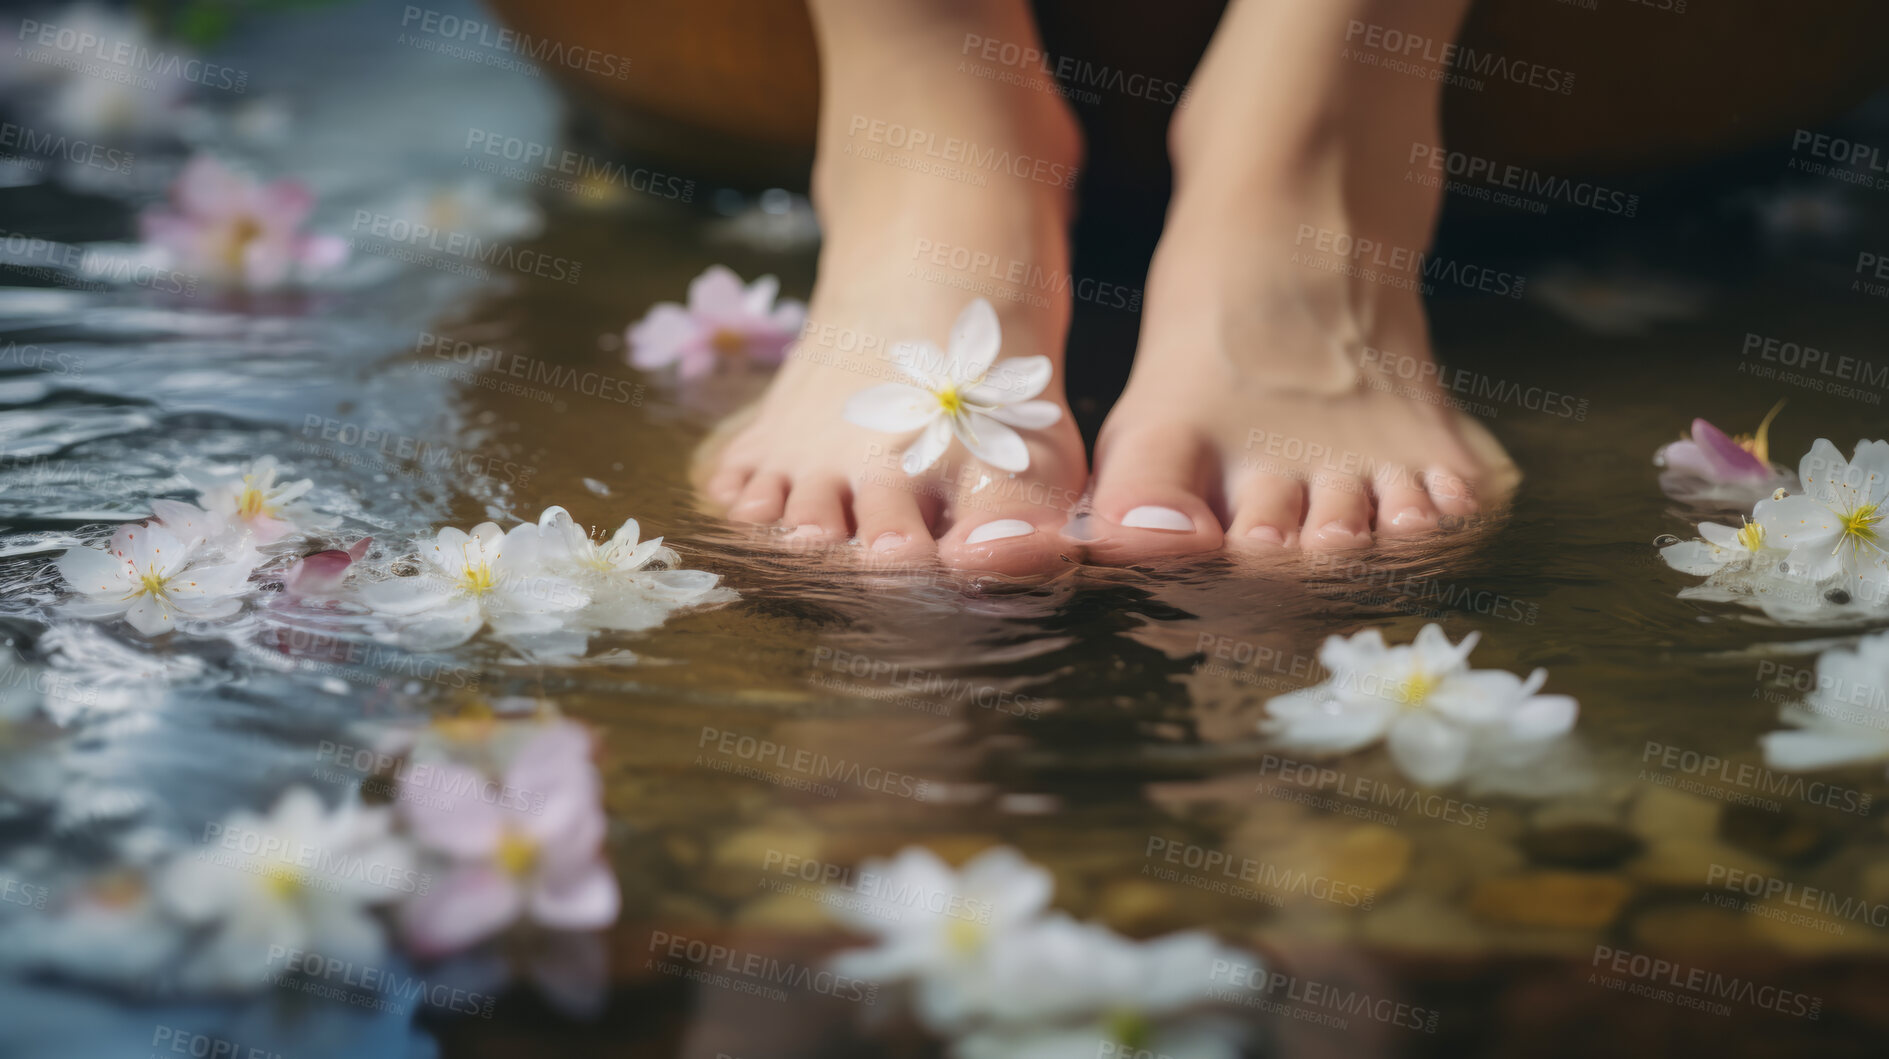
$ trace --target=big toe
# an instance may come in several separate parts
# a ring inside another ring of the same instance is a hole
[[[1225,534],[1206,497],[1210,471],[1207,448],[1190,430],[1162,429],[1113,434],[1098,455],[1089,553],[1100,562],[1116,562],[1211,551],[1221,546]]]

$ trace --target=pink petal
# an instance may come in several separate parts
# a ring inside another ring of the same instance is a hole
[[[615,921],[620,907],[620,894],[614,875],[605,861],[596,860],[573,872],[541,875],[530,896],[530,914],[535,921],[553,929],[570,930],[591,930],[604,928]]]
[[[428,765],[414,767],[414,782],[426,787],[421,797],[400,799],[399,808],[415,839],[421,844],[460,859],[482,858],[497,848],[503,831],[503,810],[480,797],[487,779],[477,772],[459,764]],[[418,771],[423,768],[430,770],[422,780]]]
[[[188,162],[180,173],[171,190],[172,199],[183,213],[195,218],[208,219],[224,217],[247,208],[254,191],[254,184],[209,155],[197,155]]]
[[[524,904],[524,894],[512,878],[491,865],[472,865],[453,870],[429,892],[413,899],[404,908],[401,931],[411,947],[421,956],[436,956],[459,951],[497,933],[518,919]]]
[[[312,192],[298,180],[280,179],[258,190],[257,197],[259,219],[266,227],[292,232],[301,226],[313,210],[315,202]]]
[[[333,235],[308,235],[298,238],[293,255],[306,273],[321,273],[337,268],[349,258],[350,248],[346,240]]]
[[[1769,475],[1770,469],[1762,462],[1713,425],[1702,419],[1694,419],[1692,426],[1692,438],[1706,458],[1714,465],[1718,477],[1736,478],[1743,477],[1764,477]]]
[[[348,569],[356,558],[351,550],[329,550],[313,553],[295,562],[283,576],[283,590],[292,597],[323,596],[334,594],[341,587]]]
[[[661,303],[651,308],[646,316],[629,329],[627,336],[631,349],[630,364],[646,370],[663,368],[677,362],[687,348],[701,344],[704,334],[701,324],[683,307],[674,303]]]
[[[690,283],[688,295],[688,310],[698,318],[720,320],[741,317],[745,299],[745,286],[737,274],[723,265],[712,265]]]

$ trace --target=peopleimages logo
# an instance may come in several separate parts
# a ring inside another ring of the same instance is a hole
[[[627,79],[631,65],[631,59],[591,48],[524,34],[512,29],[439,11],[409,5],[404,8],[401,24],[403,29],[412,30],[457,43],[475,43],[485,48],[519,55],[540,64],[560,66],[609,78]]]

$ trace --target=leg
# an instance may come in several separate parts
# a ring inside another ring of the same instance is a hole
[[[1085,479],[1084,452],[1068,408],[1055,426],[1022,432],[1030,450],[1029,468],[1015,475],[980,464],[956,443],[931,470],[914,479],[903,474],[897,455],[912,439],[864,430],[841,418],[848,397],[898,375],[887,355],[893,343],[918,338],[942,347],[958,313],[981,293],[995,304],[1003,335],[1002,357],[1047,355],[1056,369],[1043,398],[1064,405],[1061,364],[1069,311],[1066,275],[1070,188],[1081,148],[1075,122],[1060,99],[968,75],[958,68],[967,33],[1034,46],[1036,32],[1025,0],[933,0],[886,4],[814,0],[811,9],[822,59],[822,97],[812,190],[825,233],[806,331],[751,419],[713,460],[705,491],[734,518],[761,523],[784,522],[802,536],[858,539],[868,561],[903,560],[936,554],[950,566],[1017,574],[1053,569],[1065,547],[1058,534]]]
[[[1347,59],[1347,31],[1372,22],[1440,41],[1451,40],[1469,0],[1333,0],[1314,4],[1234,0],[1190,85],[1190,104],[1169,127],[1176,188],[1150,274],[1139,352],[1127,388],[1102,429],[1096,452],[1097,557],[1107,559],[1231,548],[1356,548],[1382,537],[1435,531],[1443,517],[1476,511],[1479,487],[1505,458],[1472,440],[1429,389],[1409,397],[1410,362],[1430,363],[1427,323],[1417,287],[1439,205],[1438,191],[1402,180],[1412,143],[1439,143],[1439,81]]]

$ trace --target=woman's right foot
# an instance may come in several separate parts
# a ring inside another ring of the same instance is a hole
[[[967,4],[813,5],[823,56],[823,97],[813,189],[824,232],[817,277],[803,334],[752,414],[710,458],[702,491],[733,520],[785,526],[797,541],[857,539],[862,563],[877,566],[930,558],[967,571],[1028,575],[1056,569],[1069,545],[1061,532],[1086,484],[1085,452],[1063,395],[1063,347],[1070,312],[1067,227],[1080,144],[1078,127],[1061,100],[958,73],[956,61],[967,33],[1028,43],[1035,33],[1022,0]],[[1018,430],[1029,450],[1028,469],[1012,474],[978,461],[956,441],[928,471],[909,477],[899,456],[917,437],[868,431],[842,417],[849,397],[885,382],[908,381],[889,356],[895,343],[918,339],[944,349],[959,314],[979,296],[993,303],[1003,335],[999,361],[1038,355],[1050,357],[1055,375],[1038,398],[1063,406],[1060,421],[1044,429]]]

